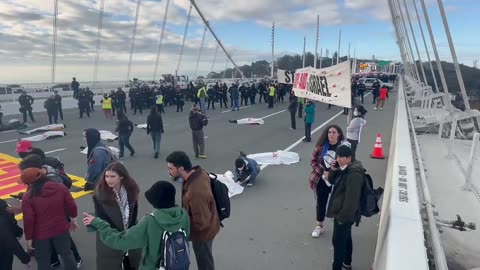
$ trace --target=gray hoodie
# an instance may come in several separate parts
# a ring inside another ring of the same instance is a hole
[[[360,142],[360,137],[362,129],[367,122],[364,118],[360,117],[354,117],[350,122],[350,123],[347,128],[347,136],[346,134],[347,139],[351,140],[355,140]]]

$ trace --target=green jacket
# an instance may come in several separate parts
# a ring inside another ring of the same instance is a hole
[[[121,232],[111,228],[107,222],[99,218],[95,218],[92,222],[90,226],[97,230],[101,239],[105,244],[113,249],[123,250],[132,249],[143,248],[142,254],[143,256],[138,270],[154,270],[158,269],[163,249],[161,245],[162,237],[164,230],[171,232],[177,231],[181,228],[185,230],[188,240],[190,233],[190,227],[188,213],[182,208],[177,206],[166,209],[154,209],[153,215],[147,215],[141,219],[139,223],[125,231]]]
[[[315,107],[314,103],[311,103],[307,105],[304,110],[305,114],[305,118],[304,119],[305,123],[310,124],[312,124],[314,122],[315,114]]]
[[[339,222],[343,223],[347,222],[350,223],[354,223],[356,218],[357,210],[359,206],[364,180],[364,169],[360,161],[354,161],[342,171],[339,169],[330,171],[328,179],[330,183],[334,184],[334,188],[331,194],[326,216],[330,218],[333,218]]]

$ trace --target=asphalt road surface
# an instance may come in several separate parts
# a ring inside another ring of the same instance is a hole
[[[310,156],[322,128],[330,123],[340,125],[345,131],[347,120],[340,107],[333,107],[329,110],[325,104],[316,103],[316,115],[312,130],[319,130],[312,135],[312,143],[301,142],[304,132],[302,119],[297,119],[297,130],[289,130],[290,118],[286,103],[276,103],[274,109],[267,109],[266,104],[258,104],[233,112],[218,107],[206,113],[211,117],[205,131],[207,160],[194,159],[190,132],[188,124],[188,112],[191,104],[187,103],[183,113],[177,113],[174,106],[167,107],[164,116],[165,132],[162,136],[160,158],[153,160],[153,146],[150,136],[143,130],[136,128],[130,141],[138,154],[134,157],[129,157],[128,149],[123,161],[139,185],[142,192],[139,204],[139,219],[152,210],[142,194],[156,181],[169,179],[165,158],[173,150],[182,150],[191,155],[193,164],[198,164],[212,172],[221,173],[232,169],[240,150],[248,154],[288,149],[298,153],[302,159],[299,163],[288,166],[267,166],[258,177],[256,185],[232,199],[232,216],[223,222],[225,226],[216,238],[213,245],[216,268],[221,270],[268,269],[330,269],[333,255],[331,240],[333,227],[331,221],[326,221],[326,232],[315,240],[310,236],[315,224],[315,199],[306,182],[311,171]],[[377,185],[384,186],[395,106],[396,93],[391,93],[391,98],[386,103],[385,111],[374,111],[370,96],[365,98],[367,124],[363,132],[357,155],[373,178]],[[65,110],[66,137],[34,143],[38,147],[62,160],[68,173],[83,177],[86,170],[86,156],[80,153],[80,146],[86,145],[81,134],[82,130],[90,127],[114,131],[115,120],[107,120],[98,107],[91,118],[78,119],[77,109]],[[353,269],[368,269],[372,263],[376,241],[378,216],[362,220],[360,227],[353,228]],[[82,224],[79,230],[72,235],[84,260],[83,269],[96,269],[95,233],[88,233]],[[0,136],[0,153],[16,156],[15,141],[20,135],[16,132],[2,132]],[[371,159],[370,154],[375,143],[377,133],[381,133],[386,160]],[[232,124],[227,121],[247,117],[264,118],[265,124],[258,126]],[[94,212],[91,196],[87,195],[75,200],[80,212]],[[146,123],[146,113],[134,116],[129,110],[128,117],[136,124]],[[34,127],[49,124],[45,113],[37,113]],[[177,201],[180,202],[180,185],[176,183],[177,191]],[[22,269],[17,259],[13,269]],[[18,116],[8,116],[5,120],[22,117]],[[106,144],[118,147],[117,142]],[[196,269],[193,255],[192,269]]]

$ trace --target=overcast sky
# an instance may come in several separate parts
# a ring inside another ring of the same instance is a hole
[[[339,30],[342,29],[341,54],[346,56],[350,42],[352,56],[355,49],[358,57],[371,58],[374,54],[378,59],[399,60],[398,48],[394,40],[394,35],[386,0],[196,0],[199,6],[238,64],[246,64],[256,60],[271,59],[270,33],[272,21],[276,22],[276,37],[275,56],[302,52],[304,34],[307,38],[307,51],[314,52],[315,40],[316,16],[320,14],[320,38],[319,49],[329,49],[330,55],[336,50]],[[50,82],[52,47],[53,1],[41,0],[1,0],[0,8],[0,83]],[[56,81],[70,81],[74,75],[81,81],[92,81],[100,0],[58,0],[59,4]],[[126,80],[128,63],[136,5],[136,0],[105,0],[105,13],[101,49],[98,80]],[[141,4],[131,76],[146,79],[152,79],[166,1],[143,0]],[[478,59],[478,49],[480,42],[477,29],[480,4],[478,0],[444,0],[451,29],[460,62],[471,66],[474,59]],[[178,60],[189,4],[189,0],[171,0],[161,55],[158,74],[175,72]],[[204,27],[197,13],[193,10],[185,48],[179,74],[193,75]],[[427,0],[429,10],[442,60],[451,60],[437,5],[435,0]],[[217,44],[208,31],[201,57],[197,75],[204,75],[211,70]],[[226,56],[220,50],[213,69],[217,71],[224,69],[226,62]],[[419,29],[415,19],[415,29],[420,39]],[[426,59],[422,45],[422,57]],[[410,6],[413,0],[406,0]]]

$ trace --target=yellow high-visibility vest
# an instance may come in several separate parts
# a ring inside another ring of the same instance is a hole
[[[206,89],[207,88],[203,87],[199,89],[197,93],[197,97],[199,98],[201,97],[201,93],[203,90],[204,94],[204,97],[207,97]]]
[[[274,96],[275,94],[275,88],[272,86],[270,86],[269,91],[270,89],[269,96]]]
[[[156,104],[159,105],[163,104],[163,95],[159,95],[158,97],[157,95]]]
[[[103,99],[102,108],[105,109],[112,109],[112,100],[113,99],[109,98],[104,99],[106,98]]]

